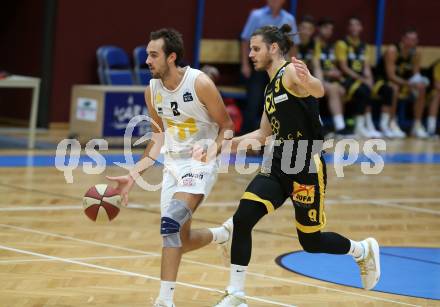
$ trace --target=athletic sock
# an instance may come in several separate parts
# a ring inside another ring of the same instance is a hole
[[[163,301],[168,304],[170,304],[173,302],[173,298],[176,284],[176,282],[170,281],[161,281],[160,286],[159,298]]]
[[[341,130],[345,128],[345,123],[344,118],[342,114],[340,114],[333,116],[333,118],[334,126],[336,131]]]
[[[227,291],[231,293],[240,292],[244,292],[244,288],[245,280],[246,276],[247,266],[243,266],[239,265],[231,264],[230,271],[230,280],[229,285],[227,289]]]
[[[221,226],[219,227],[211,228],[207,228],[212,232],[213,238],[212,242],[215,243],[222,243],[228,240],[229,236],[230,235],[228,230],[225,227]]]
[[[435,116],[428,116],[427,121],[427,129],[428,133],[433,134],[434,134],[436,130],[436,126],[437,120]]]
[[[347,254],[351,255],[352,256],[357,260],[360,260],[364,258],[365,254],[365,248],[363,244],[361,242],[350,240],[351,245],[350,248],[349,252]]]

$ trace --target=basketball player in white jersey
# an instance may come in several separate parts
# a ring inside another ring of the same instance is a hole
[[[149,115],[156,124],[151,124],[154,134],[152,140],[147,146],[143,158],[127,176],[107,178],[116,181],[124,203],[128,200],[128,193],[137,177],[147,168],[153,165],[159,154],[163,143],[165,152],[165,163],[161,195],[161,233],[163,240],[160,293],[153,306],[174,306],[173,297],[177,275],[182,253],[200,248],[212,242],[223,244],[230,240],[232,229],[232,219],[218,228],[200,229],[191,229],[191,218],[198,206],[209,193],[217,177],[217,162],[215,158],[207,160],[207,153],[212,150],[219,152],[225,135],[232,134],[233,124],[226,110],[220,94],[209,77],[200,71],[187,66],[183,67],[177,66],[183,57],[183,43],[181,34],[172,29],[162,29],[151,33],[147,49],[148,57],[146,62],[153,77],[145,92],[146,103],[149,111]],[[211,140],[211,144],[202,145],[203,140]]]

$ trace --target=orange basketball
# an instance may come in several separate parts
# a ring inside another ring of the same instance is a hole
[[[111,187],[106,184],[97,184],[89,189],[85,194],[83,198],[83,202],[84,212],[92,221],[99,221],[97,222],[106,221],[112,221],[118,214],[120,210],[121,197],[115,189]]]

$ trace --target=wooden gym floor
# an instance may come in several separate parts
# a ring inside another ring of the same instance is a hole
[[[80,169],[74,171],[74,184],[67,184],[61,172],[52,167],[0,167],[0,306],[150,306],[158,292],[159,280],[161,240],[158,232],[159,214],[159,192],[147,192],[135,187],[130,196],[130,207],[122,210],[116,220],[108,224],[97,224],[87,220],[81,209],[81,195],[93,184],[105,182],[104,175],[119,175],[124,171],[117,167],[108,168],[103,175],[87,175]],[[387,163],[382,173],[378,175],[362,175],[359,164],[345,168],[345,178],[337,178],[333,167],[329,164],[326,204],[327,223],[326,230],[335,231],[357,240],[370,236],[376,237],[382,246],[403,246],[440,247],[440,190],[440,164]],[[253,251],[246,288],[249,306],[431,306],[440,305],[438,301],[357,289],[310,278],[287,271],[273,261],[279,255],[301,249],[296,236],[292,206],[286,203],[281,209],[263,219],[254,232]],[[176,306],[212,306],[221,296],[220,292],[228,283],[229,273],[216,246],[212,245],[185,255],[181,266],[175,300]],[[241,175],[233,171],[221,175],[211,195],[195,214],[192,227],[211,227],[219,224],[232,215],[245,188],[253,175]],[[440,141],[388,141],[388,153],[440,153]],[[0,157],[54,155],[54,151],[12,151],[2,150]],[[154,168],[145,177],[157,183],[161,177],[161,168]]]

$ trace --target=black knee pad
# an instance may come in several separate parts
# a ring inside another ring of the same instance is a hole
[[[250,232],[255,225],[267,212],[266,207],[262,204],[256,201],[244,199],[241,199],[239,206],[233,217],[234,228],[234,232],[238,232],[242,231],[246,232]]]
[[[304,250],[305,251],[311,253],[317,253],[321,252],[321,246],[320,237],[321,233],[320,231],[312,233],[304,233],[300,231],[297,231],[299,241]]]

